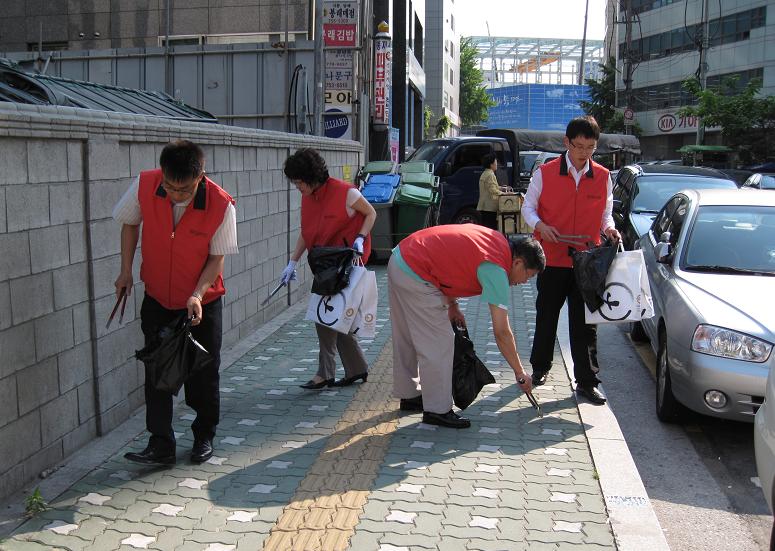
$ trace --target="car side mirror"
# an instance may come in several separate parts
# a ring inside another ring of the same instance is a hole
[[[671,236],[671,232],[665,232],[661,235],[659,243],[655,246],[655,255],[658,263],[666,264],[669,263],[672,257],[672,246],[670,242]]]
[[[446,177],[452,174],[452,166],[450,162],[443,162],[439,167],[438,176],[442,177]]]

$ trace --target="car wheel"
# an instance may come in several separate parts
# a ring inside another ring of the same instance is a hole
[[[676,422],[680,420],[684,411],[684,406],[677,401],[674,396],[672,390],[669,361],[667,351],[666,336],[662,330],[659,337],[659,348],[656,363],[656,413],[661,422]]]
[[[631,323],[629,332],[631,338],[633,342],[637,342],[641,343],[644,342],[648,342],[649,338],[645,331],[641,322],[637,321]]]
[[[453,223],[458,224],[469,223],[480,224],[480,219],[479,214],[477,210],[472,208],[465,208],[458,212],[453,219]]]

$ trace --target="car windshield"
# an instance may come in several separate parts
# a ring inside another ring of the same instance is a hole
[[[707,188],[734,189],[738,186],[731,180],[719,178],[681,175],[665,175],[653,176],[649,175],[636,178],[632,208],[632,212],[657,212],[662,208],[669,198],[682,189],[702,189]]]
[[[538,153],[534,154],[520,153],[520,172],[531,172],[534,165],[539,155]]]
[[[762,175],[760,183],[760,189],[775,189],[775,176],[771,175]]]
[[[451,142],[443,141],[430,141],[422,144],[407,160],[410,161],[421,161],[423,160],[433,162],[440,153],[448,148]]]
[[[749,206],[704,206],[699,209],[685,246],[684,270],[731,272],[730,268],[737,272],[747,272],[765,275],[775,275],[775,207]]]

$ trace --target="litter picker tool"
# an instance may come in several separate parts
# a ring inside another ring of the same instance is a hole
[[[531,404],[536,410],[537,414],[539,418],[543,418],[543,415],[540,406],[535,398],[531,392],[525,392],[528,399]],[[525,384],[525,378],[519,378],[518,381],[519,384]]]
[[[105,328],[108,329],[113,320],[116,313],[121,304],[121,308],[119,320],[119,324],[123,323],[123,318],[126,304],[127,300],[126,287],[122,287],[117,298],[117,300],[106,324]]]
[[[266,304],[282,287],[286,286],[286,282],[280,282],[269,294],[262,302],[261,304],[262,306]]]

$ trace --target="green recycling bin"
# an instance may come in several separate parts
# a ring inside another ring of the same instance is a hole
[[[396,213],[395,228],[395,243],[397,244],[408,235],[429,225],[431,209],[436,201],[437,193],[432,189],[410,184],[402,184],[399,189],[394,201],[394,209]]]

